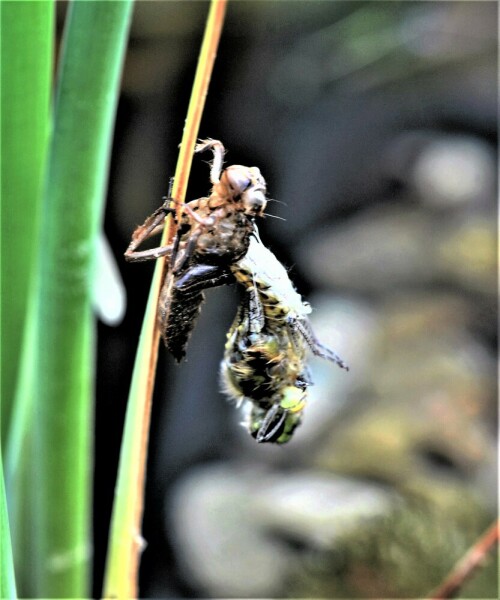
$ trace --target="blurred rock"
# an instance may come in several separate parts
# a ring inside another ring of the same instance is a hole
[[[297,569],[292,573],[288,582],[291,597],[305,598],[424,598],[447,574],[489,524],[486,515],[469,495],[465,494],[452,510],[433,508],[413,502],[395,508],[390,514],[367,525],[361,521],[359,527],[338,539],[335,547],[323,552],[313,552],[304,556]],[[493,556],[470,582],[466,583],[458,597],[464,598],[492,599],[497,596],[498,584],[497,564]]]
[[[386,207],[369,208],[343,224],[317,231],[313,239],[309,239],[298,247],[297,260],[316,287],[340,288],[381,295],[399,290],[440,283],[456,284],[484,294],[496,294],[496,226],[493,217],[478,215],[436,216],[424,210]]]
[[[291,575],[300,565],[302,558],[296,547],[331,548],[337,538],[362,521],[368,523],[387,511],[388,507],[397,503],[397,499],[381,486],[365,484],[320,473],[295,471],[289,475],[229,463],[225,466],[215,466],[194,470],[177,484],[170,507],[167,528],[174,536],[177,555],[186,576],[194,587],[213,597],[279,597],[285,595]]]
[[[437,266],[442,277],[472,291],[496,296],[497,290],[497,233],[497,225],[493,216],[469,215],[469,216],[451,223],[444,229],[442,238],[437,241],[435,252]]]
[[[168,511],[167,531],[183,574],[193,589],[203,590],[204,595],[215,597],[256,597],[270,595],[278,595],[283,586],[283,577],[287,570],[288,556],[282,543],[265,535],[259,522],[259,515],[254,512],[252,499],[263,475],[257,469],[250,470],[241,467],[234,469],[229,465],[194,469],[176,485]]]
[[[412,182],[417,189],[423,202],[433,206],[448,207],[452,209],[456,206],[476,203],[480,205],[491,202],[495,198],[496,175],[496,163],[493,150],[488,144],[477,138],[462,136],[442,136],[429,143],[418,157],[411,173]]]
[[[496,195],[496,155],[494,147],[479,136],[445,133],[422,128],[403,132],[390,141],[382,155],[382,170],[387,176],[405,187],[405,193],[415,201],[430,208],[455,211],[468,207],[475,210],[494,206]]]
[[[377,207],[365,210],[357,216],[339,226],[317,231],[314,237],[298,247],[297,256],[300,265],[316,287],[342,288],[382,294],[395,286],[412,285],[424,281],[429,281],[432,264],[432,248],[429,243],[433,230],[431,218],[421,211]]]
[[[333,471],[380,479],[394,486],[401,492],[416,494],[432,504],[439,505],[456,502],[465,488],[478,495],[478,500],[486,509],[495,505],[496,449],[494,434],[495,394],[495,363],[488,350],[477,341],[457,319],[460,312],[452,313],[460,304],[451,299],[413,298],[409,296],[388,303],[380,313],[378,339],[373,345],[372,371],[366,374],[365,393],[372,398],[360,410],[351,412],[331,425],[330,435],[322,437],[323,444],[313,462]],[[484,469],[489,472],[489,483],[484,476]]]

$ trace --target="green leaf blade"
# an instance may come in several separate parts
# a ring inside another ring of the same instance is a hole
[[[35,468],[37,474],[35,492],[37,510],[34,515],[35,565],[35,594],[46,597],[89,597],[91,543],[90,533],[93,409],[94,325],[91,306],[95,259],[102,217],[113,128],[132,5],[130,0],[101,2],[74,2],[70,6],[64,38],[54,118],[54,131],[49,153],[40,237],[39,288],[36,373]]]
[[[17,597],[10,533],[9,522],[7,511],[7,507],[4,484],[3,465],[0,453],[0,598],[12,600]]]
[[[54,5],[52,0],[37,2],[1,2],[1,54],[2,58],[1,91],[2,120],[1,127],[1,186],[2,208],[1,270],[2,292],[2,340],[1,351],[2,373],[1,389],[2,397],[2,440],[6,440],[11,421],[21,349],[22,337],[29,299],[32,292],[31,284],[37,248],[37,235],[39,224],[41,190],[49,128],[49,108],[52,83],[54,31]]]

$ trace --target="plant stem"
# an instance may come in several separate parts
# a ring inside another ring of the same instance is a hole
[[[156,322],[157,305],[161,284],[164,278],[165,259],[156,261],[156,266],[140,337],[129,397],[120,460],[104,584],[104,597],[124,599],[137,597],[139,560],[143,544],[141,533],[147,452],[152,397],[158,350],[159,334]],[[177,164],[172,196],[179,202],[184,201],[193,153],[223,24],[226,5],[226,0],[212,0],[208,16],[190,101]],[[175,232],[170,218],[163,235],[162,244],[172,239]]]
[[[445,579],[429,596],[429,600],[442,600],[455,597],[468,579],[483,565],[487,555],[490,552],[498,545],[500,534],[500,520],[497,520],[476,542],[456,564],[452,570]]]

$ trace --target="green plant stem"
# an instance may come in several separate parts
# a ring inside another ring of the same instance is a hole
[[[95,256],[101,224],[113,127],[132,6],[131,0],[98,2],[74,2],[70,4],[62,45],[58,84],[54,112],[54,129],[49,151],[40,235],[38,304],[35,371],[36,390],[35,449],[34,461],[36,479],[33,491],[36,507],[33,535],[35,541],[34,566],[35,595],[45,597],[88,597],[90,578],[90,517],[92,454],[91,440],[93,403],[94,335],[91,305]]]

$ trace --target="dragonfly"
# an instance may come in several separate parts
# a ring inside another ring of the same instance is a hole
[[[282,323],[266,320],[265,310],[257,289],[249,289],[238,308],[236,316],[227,336],[224,358],[221,364],[221,380],[223,389],[230,398],[236,400],[237,405],[246,404],[247,414],[246,424],[250,433],[259,443],[266,442],[287,443],[300,422],[306,402],[306,390],[310,380],[305,361],[305,347],[300,338],[288,327]]]
[[[347,364],[332,350],[320,342],[315,335],[308,317],[312,309],[296,291],[285,268],[274,255],[260,240],[256,229],[246,255],[230,267],[235,280],[243,287],[245,295],[228,334],[221,369],[222,390],[239,405],[246,403],[247,413],[246,427],[258,443],[268,442],[282,444],[288,442],[301,421],[307,401],[307,388],[312,382],[307,364],[307,350],[348,370]]]
[[[162,337],[167,348],[178,362],[185,356],[188,340],[204,299],[203,290],[233,280],[229,266],[244,256],[248,249],[255,219],[263,216],[267,204],[265,179],[258,168],[235,165],[223,169],[225,148],[219,140],[209,138],[199,141],[195,148],[196,154],[211,149],[213,156],[210,171],[211,190],[209,195],[181,204],[180,218],[176,213],[176,201],[170,197],[172,185],[164,203],[133,232],[131,241],[125,253],[125,259],[130,262],[141,262],[166,257],[169,262],[159,298],[157,319]],[[177,225],[177,232],[172,243],[147,250],[137,250],[142,243],[163,230],[167,215],[172,215]]]

